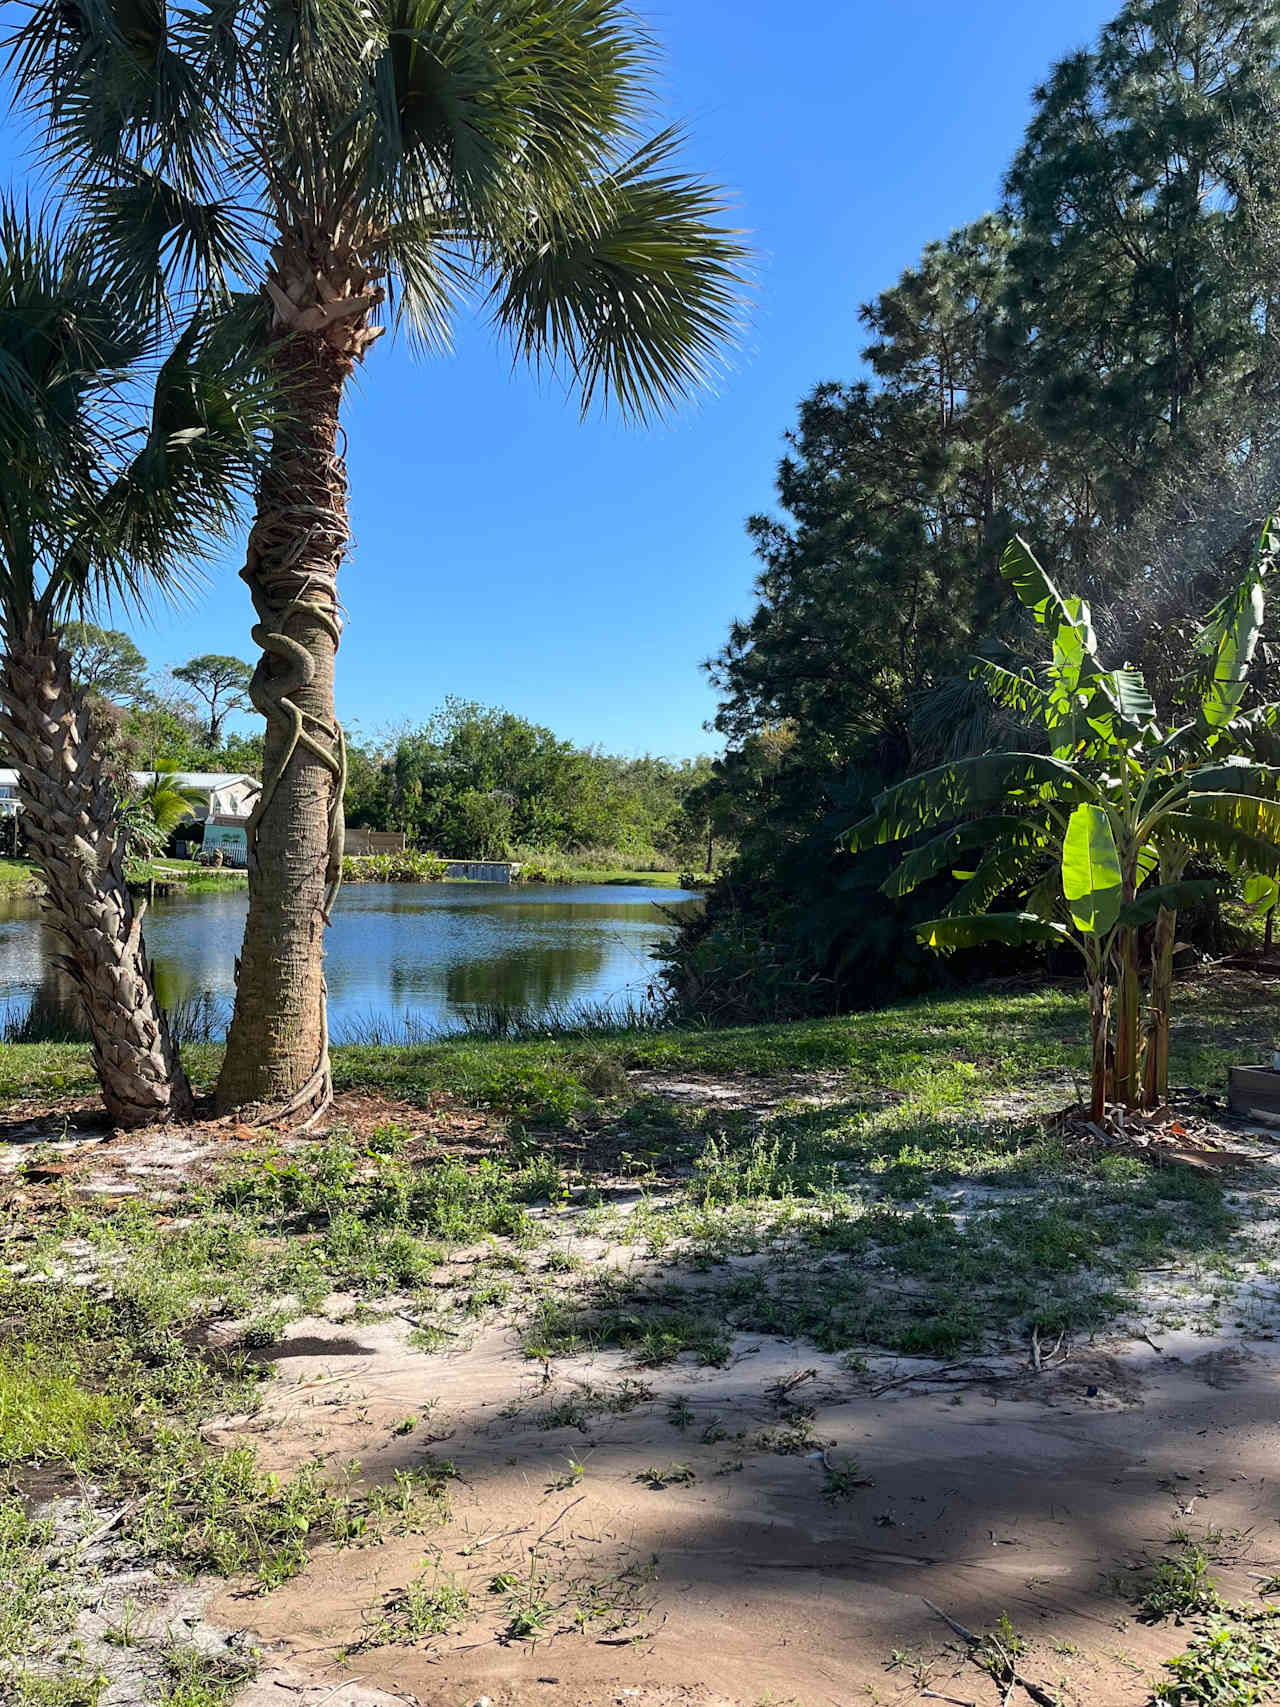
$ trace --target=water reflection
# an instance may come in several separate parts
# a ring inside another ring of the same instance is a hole
[[[327,943],[326,963],[332,1031],[340,1038],[344,1026],[411,1016],[426,1024],[447,1026],[472,1009],[501,1004],[535,1008],[580,1001],[623,1003],[642,995],[656,975],[651,952],[674,928],[667,909],[678,914],[700,902],[680,891],[586,885],[533,891],[494,885],[361,885],[342,890]],[[234,962],[240,946],[247,903],[243,890],[156,899],[147,915],[146,935],[165,1007],[211,1001],[229,1008],[234,992]],[[13,1013],[39,995],[41,1003],[65,1004],[71,990],[65,976],[57,970],[57,938],[40,920],[38,903],[26,897],[0,897],[0,1001]]]

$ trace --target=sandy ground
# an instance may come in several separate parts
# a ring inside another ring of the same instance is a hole
[[[1166,1550],[1175,1529],[1210,1537],[1223,1592],[1242,1597],[1280,1568],[1280,1348],[1191,1339],[1083,1348],[1040,1373],[1010,1364],[972,1387],[868,1393],[869,1380],[806,1348],[763,1337],[739,1340],[727,1369],[644,1372],[653,1396],[631,1411],[549,1431],[538,1414],[581,1382],[599,1388],[637,1377],[615,1354],[559,1364],[549,1387],[499,1332],[450,1357],[412,1350],[395,1320],[344,1331],[322,1319],[298,1323],[274,1354],[280,1370],[259,1417],[219,1429],[217,1440],[252,1439],[266,1461],[284,1469],[316,1454],[336,1466],[356,1457],[369,1478],[446,1454],[458,1470],[448,1527],[366,1549],[323,1550],[304,1575],[260,1600],[223,1592],[206,1613],[221,1628],[252,1627],[268,1663],[240,1707],[405,1702],[583,1707],[601,1702],[669,1703],[1001,1701],[1003,1692],[975,1666],[939,1612],[978,1632],[1006,1616],[1029,1645],[1019,1671],[1050,1693],[1095,1707],[1144,1702],[1158,1661],[1184,1646],[1187,1632],[1135,1623],[1122,1577]],[[574,1600],[574,1585],[652,1564],[653,1578],[635,1591],[634,1626],[603,1638],[554,1616],[539,1643],[504,1639],[504,1601],[487,1587],[500,1571],[526,1580],[533,1561],[546,1601]],[[470,1611],[454,1633],[414,1647],[360,1647],[360,1633],[425,1564],[470,1591]],[[770,1449],[799,1401],[812,1407],[823,1458]],[[855,1463],[869,1483],[835,1503],[824,1496],[827,1467]],[[695,1479],[653,1487],[647,1470],[684,1464]],[[695,1419],[680,1430],[667,1419],[670,1401],[683,1397]],[[713,1416],[728,1438],[702,1442]],[[580,1479],[564,1487],[570,1459],[585,1466]],[[411,1435],[391,1431],[426,1409]],[[782,1399],[778,1384],[808,1374]]]
[[[1028,1354],[951,1365],[874,1356],[863,1368],[769,1336],[738,1336],[727,1367],[638,1370],[619,1353],[531,1364],[506,1328],[485,1328],[450,1352],[417,1349],[393,1299],[375,1318],[345,1321],[337,1298],[325,1316],[298,1321],[263,1355],[276,1368],[257,1415],[213,1421],[204,1432],[217,1445],[251,1441],[266,1466],[286,1471],[312,1460],[383,1483],[433,1457],[453,1463],[449,1522],[425,1533],[316,1552],[303,1575],[264,1596],[238,1585],[161,1583],[135,1560],[120,1583],[188,1639],[262,1650],[261,1670],[236,1707],[599,1707],[791,1707],[937,1701],[980,1707],[1007,1699],[954,1628],[983,1633],[1005,1616],[1026,1644],[1010,1700],[1130,1707],[1146,1702],[1161,1661],[1186,1646],[1188,1629],[1137,1622],[1128,1578],[1186,1535],[1203,1543],[1227,1599],[1251,1598],[1280,1565],[1280,1347],[1265,1336],[1271,1309],[1212,1339],[1186,1332],[1064,1346],[1038,1370]],[[251,1136],[226,1128],[136,1139],[71,1135],[40,1152],[91,1193],[164,1189]],[[467,1591],[467,1609],[443,1634],[406,1646],[368,1640],[408,1585],[420,1576]],[[636,1402],[547,1428],[552,1406],[623,1390]],[[544,1608],[536,1641],[510,1633],[522,1597]],[[109,1707],[140,1699],[122,1676]]]

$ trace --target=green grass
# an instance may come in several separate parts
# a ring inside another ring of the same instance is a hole
[[[131,859],[126,862],[126,875],[131,884],[140,884],[149,882],[179,884],[187,892],[233,888],[247,885],[247,871],[231,867],[211,867],[194,860],[158,856],[153,859]]]
[[[37,888],[41,886],[40,869],[34,861],[27,859],[0,858],[0,889],[11,888],[24,889]]]

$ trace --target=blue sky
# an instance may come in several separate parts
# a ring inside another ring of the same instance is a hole
[[[596,419],[583,424],[565,395],[513,368],[481,324],[461,322],[454,356],[421,363],[385,339],[371,352],[346,415],[355,549],[341,585],[349,622],[339,659],[339,714],[363,735],[424,718],[448,693],[505,706],[572,739],[618,752],[690,755],[719,745],[703,728],[716,706],[699,662],[719,647],[731,619],[750,613],[754,560],[743,530],[747,515],[772,504],[774,469],[798,401],[818,380],[849,378],[857,369],[859,303],[891,283],[927,242],[991,208],[1028,114],[1030,91],[1057,57],[1091,40],[1119,0],[771,0],[636,0],[666,46],[664,99],[691,127],[688,162],[733,189],[737,223],[750,230],[761,260],[748,329],[719,388],[669,424],[643,432]],[[196,605],[136,633],[154,668],[215,649],[250,656],[248,601],[233,558],[215,567]],[[0,166],[20,185],[24,160],[13,124],[0,137]]]

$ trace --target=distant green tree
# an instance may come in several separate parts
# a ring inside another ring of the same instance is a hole
[[[233,655],[205,654],[194,657],[171,671],[173,678],[191,688],[207,709],[207,742],[210,749],[219,747],[222,740],[222,727],[226,717],[234,710],[246,707],[249,703],[248,691],[253,672],[250,665]]]
[[[350,821],[373,829],[402,829],[414,844],[461,858],[501,857],[513,851],[576,853],[589,849],[611,852],[621,859],[674,858],[683,800],[712,773],[710,759],[675,761],[650,756],[627,758],[575,746],[546,728],[508,712],[452,698],[423,727],[403,731],[387,746],[350,745],[345,810]]]
[[[120,721],[118,744],[132,768],[153,770],[163,763],[172,762],[185,769],[218,768],[215,754],[208,747],[201,717],[193,701],[159,687],[148,686],[141,691]]]
[[[128,704],[136,700],[145,688],[146,659],[128,634],[120,630],[102,628],[88,621],[78,620],[67,623],[64,633],[72,661],[73,679],[77,687],[111,701]]]

